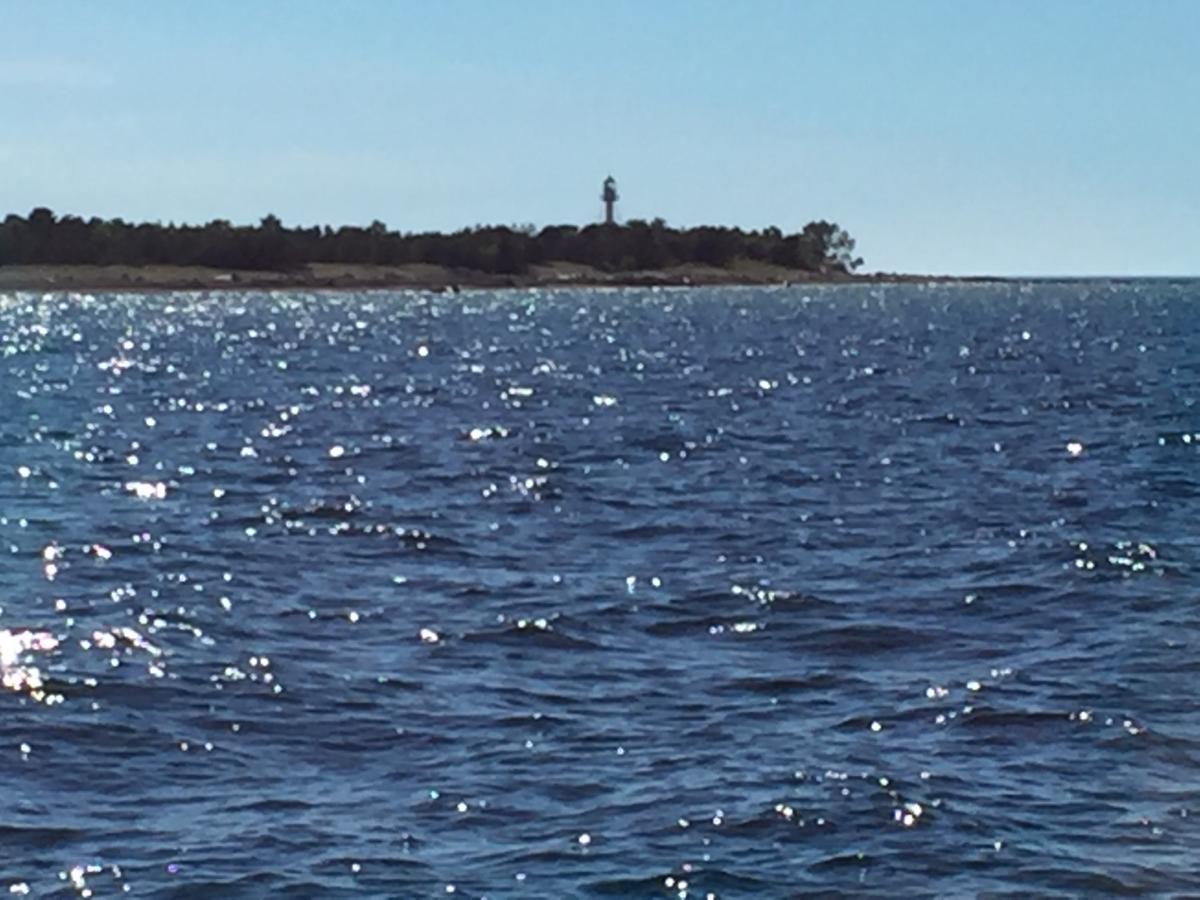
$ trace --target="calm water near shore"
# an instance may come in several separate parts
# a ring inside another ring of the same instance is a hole
[[[7,804],[0,830],[0,891],[29,896],[158,897],[781,898],[798,896],[1053,895],[1200,891],[1199,709],[1200,281],[1116,284],[868,285],[779,288],[418,293],[19,294],[0,297],[0,549],[5,592],[0,599],[0,764]]]

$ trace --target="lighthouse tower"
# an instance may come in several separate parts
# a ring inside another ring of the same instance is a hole
[[[601,198],[603,200],[605,208],[605,224],[611,225],[615,223],[614,214],[614,206],[619,197],[616,186],[616,181],[610,174],[605,180],[603,184],[603,190]]]

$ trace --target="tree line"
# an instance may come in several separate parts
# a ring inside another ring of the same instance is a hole
[[[0,225],[0,264],[180,265],[249,270],[285,270],[313,263],[347,263],[389,265],[425,263],[497,274],[521,274],[533,265],[558,261],[586,264],[610,272],[658,269],[688,262],[725,268],[740,260],[751,260],[820,273],[851,272],[863,262],[854,254],[855,240],[840,226],[823,220],[809,223],[799,232],[786,234],[774,226],[755,231],[724,227],[671,228],[661,218],[649,222],[634,220],[618,225],[557,225],[536,229],[531,226],[480,226],[451,233],[400,233],[377,221],[366,227],[286,227],[276,216],[268,215],[256,225],[235,225],[219,219],[200,226],[152,223],[133,224],[122,220],[57,216],[47,208],[37,208],[26,217],[8,215]]]

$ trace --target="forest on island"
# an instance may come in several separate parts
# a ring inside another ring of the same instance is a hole
[[[200,226],[152,223],[133,224],[122,220],[57,216],[49,209],[37,208],[26,217],[9,214],[0,225],[0,265],[168,265],[282,271],[314,263],[349,263],[393,266],[420,263],[498,274],[520,275],[531,266],[559,261],[586,264],[607,272],[645,271],[691,263],[726,268],[743,259],[824,274],[853,272],[863,261],[855,255],[855,240],[840,226],[823,220],[809,223],[799,232],[786,234],[774,226],[755,231],[711,226],[672,228],[659,218],[649,222],[633,220],[618,225],[502,226],[480,226],[451,233],[401,233],[376,220],[368,226],[287,227],[273,214],[250,226],[216,220]]]

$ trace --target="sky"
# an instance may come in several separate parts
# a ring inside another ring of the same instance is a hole
[[[47,206],[60,213],[166,222],[257,221],[269,212],[294,225],[384,222],[399,231],[446,230],[481,224],[583,224],[601,217],[600,182],[610,173],[619,181],[619,218],[663,218],[673,225],[717,224],[797,230],[814,218],[836,221],[854,235],[868,271],[1017,275],[1199,275],[1200,259],[1200,3],[1195,0],[861,0],[857,2],[658,0],[206,0],[202,4],[151,0],[0,0],[0,214]]]

